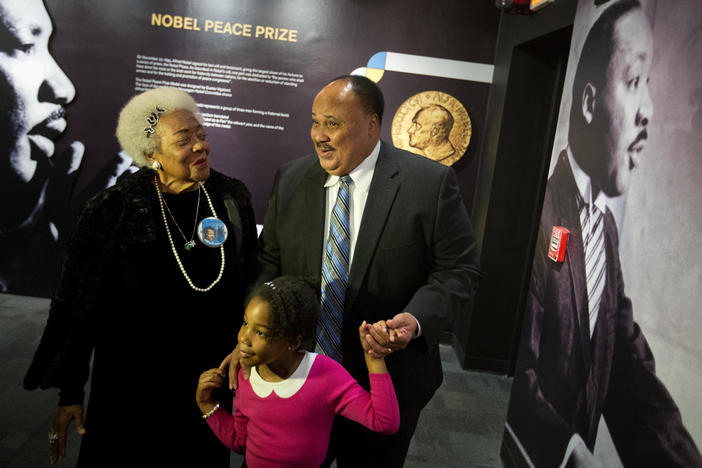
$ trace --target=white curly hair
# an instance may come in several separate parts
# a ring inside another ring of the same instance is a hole
[[[146,156],[160,150],[160,143],[155,132],[160,116],[175,111],[183,110],[191,112],[200,124],[203,124],[203,117],[194,99],[187,93],[178,89],[169,87],[161,87],[146,91],[131,98],[120,112],[116,131],[116,135],[122,148],[134,161],[139,166],[146,166],[151,165]]]

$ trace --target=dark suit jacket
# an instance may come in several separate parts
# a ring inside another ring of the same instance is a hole
[[[443,380],[438,347],[439,335],[455,315],[464,311],[476,288],[479,275],[477,252],[472,228],[460,195],[454,170],[382,142],[358,236],[346,296],[342,336],[343,364],[364,387],[368,388],[368,376],[358,335],[358,327],[364,319],[370,323],[390,318],[405,310],[417,318],[422,328],[422,337],[412,340],[405,350],[390,355],[386,361],[394,382],[401,411],[419,412]],[[260,261],[263,271],[258,281],[264,281],[279,275],[311,276],[319,280],[321,273],[325,211],[325,183],[327,176],[314,153],[283,166],[277,173],[267,209],[262,233]]]
[[[562,460],[569,440],[577,432],[592,451],[594,447],[600,415],[604,417],[623,462],[628,466],[699,466],[701,462],[698,451],[684,427],[675,403],[655,374],[654,358],[640,329],[633,319],[631,301],[625,294],[618,252],[618,233],[612,213],[607,209],[605,216],[606,281],[594,333],[590,339],[583,243],[576,197],[577,189],[567,157],[563,151],[548,183],[535,255],[522,332],[522,337],[507,421],[534,464],[539,467],[558,466]],[[556,263],[547,257],[552,227],[559,225],[570,230],[563,264]]]

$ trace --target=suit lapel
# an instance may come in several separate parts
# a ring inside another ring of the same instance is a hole
[[[349,310],[355,299],[358,291],[375,252],[376,248],[400,185],[399,167],[395,159],[385,143],[381,141],[381,147],[371,183],[356,243],[349,279],[345,308]]]
[[[560,220],[563,226],[567,227],[571,232],[566,250],[567,263],[572,287],[572,299],[575,306],[575,314],[579,329],[575,331],[580,336],[581,353],[584,360],[585,369],[590,369],[592,363],[589,323],[589,307],[587,301],[587,291],[585,269],[584,245],[580,223],[579,212],[576,199],[577,187],[572,175],[572,171],[568,162],[566,153],[562,152],[556,169],[554,173],[558,172],[558,177],[554,182],[558,184],[558,195],[562,209]]]
[[[305,176],[304,189],[304,195],[305,209],[309,218],[307,222],[301,222],[297,225],[303,234],[305,254],[304,256],[306,264],[305,267],[306,271],[310,272],[317,278],[321,277],[322,256],[324,237],[324,228],[325,210],[326,202],[324,184],[328,174],[323,170],[319,164],[314,164],[310,169]]]

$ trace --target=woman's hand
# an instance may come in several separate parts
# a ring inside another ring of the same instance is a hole
[[[52,465],[66,457],[66,447],[67,433],[70,422],[73,420],[78,434],[82,435],[86,433],[83,421],[83,405],[68,405],[66,406],[59,406],[55,417],[54,424],[49,433],[50,447],[50,461]]]
[[[223,360],[219,367],[219,370],[226,371],[228,366],[229,389],[234,391],[238,386],[238,372],[241,368],[244,379],[248,380],[250,373],[250,367],[240,361],[242,356],[239,350],[239,345],[237,344],[236,348],[228,355]]]
[[[196,391],[196,401],[203,414],[206,414],[212,410],[217,403],[212,398],[212,393],[214,389],[222,387],[226,374],[221,368],[213,368],[201,374]]]

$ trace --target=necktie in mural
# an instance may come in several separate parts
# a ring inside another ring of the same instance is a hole
[[[349,186],[352,180],[349,176],[340,177],[340,183],[336,201],[330,217],[328,240],[325,248],[321,279],[321,311],[317,327],[316,340],[316,350],[340,362],[342,358],[341,349],[341,334],[345,296],[348,281],[350,254],[350,238],[349,215],[350,199]]]
[[[592,336],[597,318],[598,313],[605,282],[605,262],[606,258],[604,244],[604,224],[603,213],[593,204],[590,211],[588,204],[583,203],[580,211],[580,215],[585,253],[585,267],[588,297],[589,313],[590,336]]]

